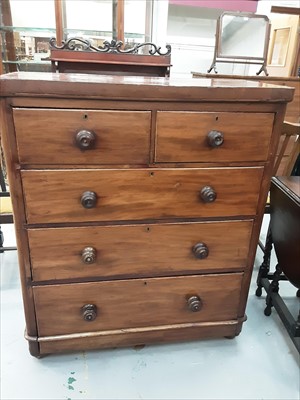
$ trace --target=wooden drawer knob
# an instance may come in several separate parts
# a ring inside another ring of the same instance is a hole
[[[200,298],[198,296],[194,295],[190,297],[189,297],[187,301],[189,309],[193,312],[197,312],[201,310],[202,306],[202,302]]]
[[[209,251],[209,250],[206,244],[204,243],[196,243],[198,244],[194,245],[192,250],[196,258],[200,259],[204,259],[208,257]]]
[[[83,319],[88,322],[90,322],[96,319],[97,315],[97,308],[95,305],[91,304],[86,304],[88,305],[84,305],[81,310]]]
[[[217,196],[217,195],[215,191],[212,187],[208,186],[206,186],[202,188],[200,194],[201,200],[205,203],[210,203],[215,201]]]
[[[97,202],[97,196],[95,192],[89,191],[85,191],[81,196],[81,203],[84,208],[89,209],[95,207]]]
[[[96,136],[94,132],[86,130],[82,130],[77,133],[75,138],[76,144],[81,150],[88,150],[93,148],[95,144],[96,138]]]
[[[95,263],[96,259],[96,250],[92,247],[87,247],[85,248],[84,248],[81,255],[82,261],[83,263],[87,264],[91,264]]]
[[[208,133],[207,138],[209,146],[213,148],[219,147],[223,144],[224,140],[224,136],[221,132],[213,130]]]

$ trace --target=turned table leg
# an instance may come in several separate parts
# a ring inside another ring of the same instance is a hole
[[[268,229],[265,246],[263,261],[261,265],[260,266],[257,279],[257,283],[256,296],[259,297],[262,295],[262,287],[263,287],[262,283],[262,279],[267,277],[270,269],[271,251],[272,253],[273,244],[271,231],[270,226]]]

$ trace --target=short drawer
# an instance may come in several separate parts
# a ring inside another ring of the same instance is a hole
[[[22,109],[14,108],[13,113],[19,156],[21,164],[73,164],[77,165],[92,164],[112,164],[149,163],[150,128],[151,112],[143,111],[79,110],[55,109]]]
[[[166,169],[131,169],[65,170],[22,170],[23,187],[25,195],[27,222],[31,224],[41,223],[82,222],[101,221],[182,218],[191,218],[246,215],[255,215],[256,211],[259,191],[264,167],[244,168]]]
[[[156,154],[155,158],[157,162],[232,162],[255,161],[264,161],[268,159],[269,147],[273,126],[274,115],[270,113],[260,113],[200,112],[157,112],[156,141]]]
[[[181,273],[196,273],[200,271],[246,269],[248,251],[252,227],[252,221],[225,221],[223,222],[152,224],[64,228],[30,229],[28,231],[33,279],[37,281],[96,277],[127,276],[154,276]]]
[[[121,280],[114,281],[45,286],[37,286],[33,288],[36,310],[37,322],[39,335],[44,336],[126,328],[210,321],[223,321],[236,319],[243,273],[212,275],[182,277]]]

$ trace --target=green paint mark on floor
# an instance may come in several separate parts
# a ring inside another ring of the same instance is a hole
[[[76,373],[73,371],[69,373],[73,374],[72,375]]]
[[[71,385],[69,385],[68,388],[70,390],[74,390],[74,387]]]
[[[69,377],[68,379],[68,383],[69,385],[76,381],[76,379],[72,377]]]

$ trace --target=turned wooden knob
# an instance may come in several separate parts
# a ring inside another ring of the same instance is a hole
[[[97,315],[97,308],[95,305],[91,304],[86,304],[88,305],[84,305],[81,310],[82,316],[85,321],[90,322],[96,319]]]
[[[194,295],[190,297],[189,297],[187,301],[189,309],[193,312],[197,312],[201,310],[202,306],[202,302],[200,298],[198,296]]]
[[[217,195],[215,191],[212,187],[208,186],[206,186],[202,188],[200,193],[201,199],[204,203],[208,203],[213,202],[216,200]]]
[[[213,130],[208,133],[207,138],[209,146],[215,148],[215,147],[219,147],[223,144],[224,140],[224,136],[221,132]]]
[[[87,264],[91,264],[95,263],[96,259],[96,250],[92,247],[87,247],[83,249],[81,256],[83,263]]]
[[[76,135],[75,139],[76,141],[76,145],[82,150],[88,150],[93,148],[95,144],[96,138],[96,136],[94,132],[86,130],[80,130]]]
[[[200,259],[204,259],[207,258],[208,254],[209,254],[209,250],[206,244],[204,243],[196,243],[198,244],[194,245],[192,250],[196,258]]]
[[[81,203],[84,208],[88,209],[92,208],[96,206],[97,198],[97,196],[95,192],[89,191],[85,191],[81,196]]]

